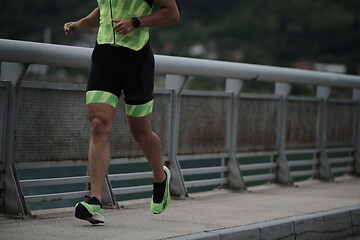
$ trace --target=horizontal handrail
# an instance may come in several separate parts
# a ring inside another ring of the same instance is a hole
[[[89,181],[89,176],[82,176],[78,177],[69,177],[55,178],[41,179],[21,180],[20,179],[20,183],[22,187],[32,187],[47,186],[56,185],[60,183],[65,185],[66,184],[86,183],[90,182]]]
[[[68,199],[81,198],[86,195],[90,195],[90,191],[78,191],[74,192],[58,193],[46,194],[36,195],[26,196],[24,197],[27,203],[28,202],[41,202],[59,200],[64,200]]]
[[[155,55],[156,65],[155,69],[157,74],[172,74],[190,76],[215,77],[248,80],[257,80],[267,82],[280,82],[294,84],[303,84],[355,88],[360,88],[360,76],[331,73],[268,66],[240,63],[199,59],[180,57]],[[69,46],[21,41],[14,40],[0,39],[0,61],[33,64],[40,64],[67,67],[74,67],[87,68],[90,64],[91,48]]]
[[[220,185],[229,183],[227,178],[219,178],[217,179],[210,179],[202,180],[186,181],[185,184],[187,188],[196,187],[201,187],[215,185]]]

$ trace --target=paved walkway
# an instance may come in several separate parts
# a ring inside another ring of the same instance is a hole
[[[125,208],[118,210],[105,210],[106,223],[102,226],[94,226],[73,217],[72,208],[41,211],[34,212],[39,216],[24,221],[4,218],[0,218],[0,240],[7,240],[25,239],[29,240],[74,239],[84,239],[88,240],[95,239],[120,239],[124,240],[159,239],[175,237],[227,228],[234,229],[239,226],[253,224],[278,219],[318,212],[349,207],[360,207],[360,178],[350,177],[342,177],[333,182],[323,182],[312,180],[299,183],[292,187],[283,187],[272,185],[250,188],[248,193],[235,193],[225,190],[217,190],[210,192],[191,195],[187,200],[173,200],[165,213],[153,216],[148,208],[148,200],[130,201],[123,203]],[[193,239],[194,235],[187,236],[181,239]]]

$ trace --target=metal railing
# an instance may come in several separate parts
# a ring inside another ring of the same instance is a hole
[[[272,182],[290,185],[299,179],[312,177],[329,181],[339,174],[351,173],[360,174],[360,77],[356,76],[247,64],[156,55],[156,74],[165,77],[165,89],[156,89],[153,125],[163,141],[163,155],[172,173],[171,190],[173,196],[186,197],[190,189],[212,186],[219,186],[243,191],[254,182]],[[85,86],[77,84],[51,83],[22,81],[30,64],[39,64],[64,67],[88,68],[92,49],[85,48],[0,39],[1,78],[0,83],[0,168],[2,174],[0,181],[0,206],[5,214],[25,216],[29,214],[28,205],[34,202],[45,202],[78,198],[87,194],[86,153],[88,134],[88,126],[83,107]],[[123,111],[117,111],[112,136],[113,158],[105,184],[104,203],[114,207],[123,195],[151,191],[151,172],[146,167],[146,160],[131,139],[131,134],[127,128]],[[226,79],[225,92],[193,91],[183,90],[187,79],[194,76]],[[77,176],[50,176],[39,178],[19,179],[18,172],[26,169],[51,171],[52,168],[81,168]],[[241,93],[244,81],[272,82],[276,84],[274,94],[255,94]],[[289,97],[292,84],[313,85],[317,87],[316,97]],[[79,184],[78,189],[51,193],[23,193],[27,188]],[[331,87],[341,87],[353,89],[353,98],[344,100],[330,98]],[[143,166],[135,172],[131,165]],[[133,184],[124,185],[125,181]]]

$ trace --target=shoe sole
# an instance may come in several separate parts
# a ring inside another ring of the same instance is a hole
[[[104,223],[104,218],[102,215],[98,214],[94,214],[94,215],[90,213],[88,209],[80,203],[76,206],[75,211],[75,217],[82,220],[85,220],[91,223],[92,224],[99,224]]]

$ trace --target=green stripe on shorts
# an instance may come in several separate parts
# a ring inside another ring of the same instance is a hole
[[[86,104],[93,103],[105,103],[110,105],[116,108],[118,101],[118,97],[115,95],[109,92],[96,90],[86,91]]]
[[[144,104],[138,105],[133,105],[125,104],[126,111],[126,115],[133,117],[142,117],[147,115],[152,112],[153,106],[153,100],[150,101]]]

